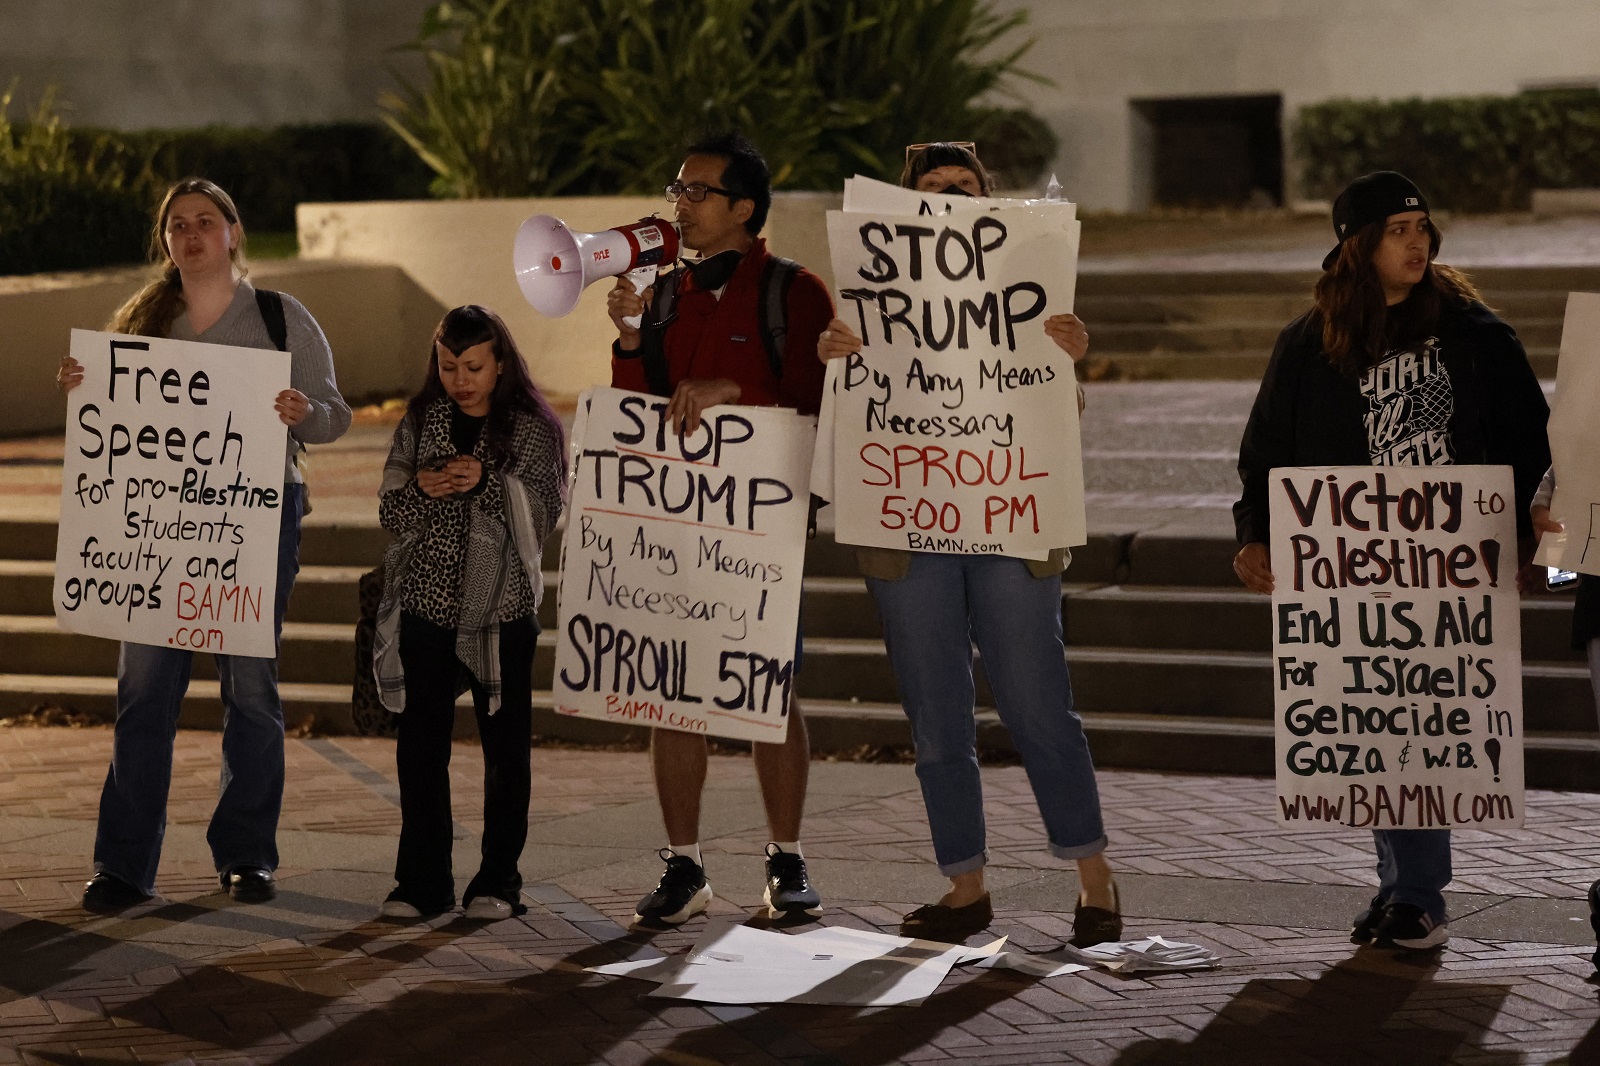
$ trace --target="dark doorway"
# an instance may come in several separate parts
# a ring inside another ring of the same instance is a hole
[[[1133,106],[1148,128],[1151,199],[1157,207],[1273,207],[1283,203],[1282,97],[1272,95],[1189,98],[1135,101]]]

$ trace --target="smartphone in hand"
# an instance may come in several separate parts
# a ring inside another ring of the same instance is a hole
[[[1546,586],[1549,591],[1558,591],[1570,588],[1577,583],[1579,576],[1576,572],[1547,566]]]

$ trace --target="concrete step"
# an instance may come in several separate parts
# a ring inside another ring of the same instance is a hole
[[[1252,348],[1218,350],[1144,349],[1131,351],[1103,350],[1096,344],[1092,348],[1086,370],[1100,380],[1158,381],[1165,380],[1214,380],[1259,381],[1265,372],[1272,350],[1271,342]],[[1558,344],[1527,346],[1530,366],[1540,379],[1555,379],[1559,354]]]
[[[1270,353],[1287,320],[1257,319],[1202,322],[1158,322],[1096,323],[1091,326],[1091,351],[1100,355],[1128,352],[1179,352],[1202,353],[1263,349]],[[1526,349],[1557,349],[1560,343],[1562,318],[1522,318],[1513,323]]]
[[[1084,293],[1081,288],[1074,310],[1089,325],[1094,346],[1099,346],[1101,328],[1122,324],[1206,324],[1228,322],[1250,322],[1279,329],[1309,309],[1313,302],[1311,289],[1282,293],[1219,292],[1202,294],[1176,293],[1153,294],[1133,293]],[[1520,290],[1504,289],[1484,293],[1488,304],[1522,333],[1525,324],[1535,321],[1562,322],[1568,289],[1564,288]]]

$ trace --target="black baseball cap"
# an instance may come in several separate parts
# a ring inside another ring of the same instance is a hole
[[[1395,171],[1379,171],[1355,179],[1339,195],[1333,205],[1332,220],[1339,242],[1326,256],[1322,265],[1324,270],[1330,269],[1336,260],[1344,241],[1370,223],[1383,221],[1391,215],[1418,210],[1429,212],[1427,201],[1414,182]]]

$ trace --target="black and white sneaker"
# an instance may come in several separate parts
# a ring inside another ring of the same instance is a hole
[[[1386,903],[1381,895],[1375,895],[1367,907],[1353,919],[1350,938],[1353,943],[1362,944],[1371,943],[1375,938],[1377,930],[1386,913]]]
[[[714,895],[702,867],[688,857],[675,854],[668,849],[662,849],[657,853],[666,863],[666,869],[655,890],[636,904],[635,922],[655,924],[677,925],[706,910]]]
[[[1377,945],[1381,947],[1397,947],[1415,950],[1432,949],[1443,945],[1449,940],[1448,921],[1437,922],[1421,908],[1409,904],[1394,902],[1387,907],[1385,915],[1375,931]]]
[[[775,921],[783,919],[796,920],[820,915],[822,911],[820,896],[809,882],[805,862],[802,856],[784,852],[773,842],[766,846],[766,885],[764,897],[770,919]]]

